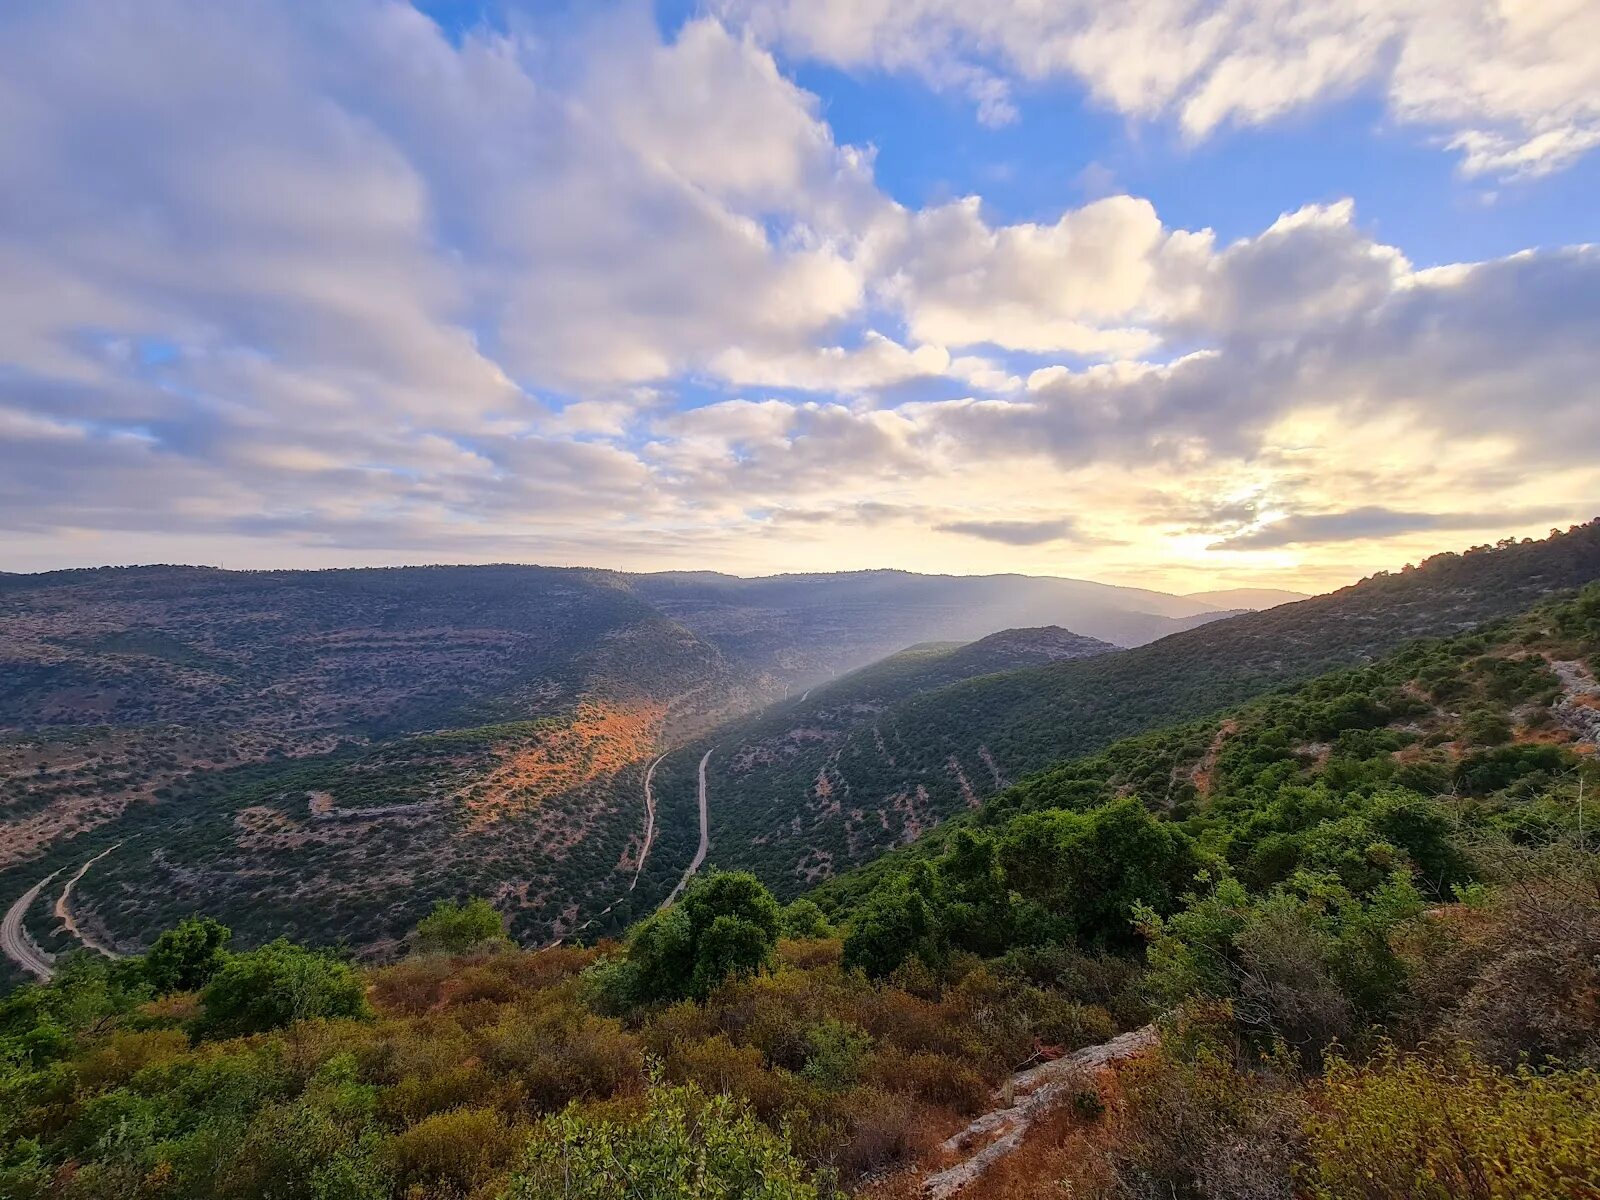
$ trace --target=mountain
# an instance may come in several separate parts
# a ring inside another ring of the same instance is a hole
[[[628,577],[633,592],[731,657],[800,689],[883,657],[911,643],[930,641],[971,641],[1002,629],[1054,625],[1122,646],[1138,645],[1222,615],[1217,605],[1157,592],[1062,578],[1015,575],[973,576],[930,576],[901,571],[879,570],[815,575],[797,574],[748,579],[705,572],[672,572]]]
[[[1583,808],[1600,776],[1600,587],[1461,636],[1424,641],[1201,720],[1149,732],[1060,765],[783,910],[750,876],[711,874],[622,942],[534,949],[511,946],[492,906],[444,903],[417,924],[396,962],[360,966],[283,941],[252,949],[215,924],[188,923],[142,958],[80,957],[46,986],[0,997],[8,1101],[0,1127],[0,1195],[22,1197],[399,1198],[757,1196],[770,1200],[840,1197],[1265,1197],[1394,1198],[1418,1195],[1561,1199],[1596,1195],[1600,1047],[1600,840]],[[960,649],[919,646],[839,683],[840,695],[877,696]],[[999,637],[1019,653],[1079,648],[1057,630]]]
[[[1220,609],[1257,611],[1307,599],[1309,594],[1294,591],[1266,588],[1234,588],[1188,593],[1186,599],[1213,605]]]
[[[632,575],[598,570],[506,565],[312,571],[230,571],[173,565],[0,576],[0,872],[0,885],[19,895],[56,867],[75,866],[123,841],[78,889],[91,921],[108,941],[135,946],[185,912],[207,906],[227,914],[246,938],[285,932],[381,952],[429,897],[474,888],[494,894],[520,937],[545,940],[607,913],[613,923],[647,910],[669,890],[694,850],[695,816],[656,831],[645,802],[645,772],[660,750],[914,642],[981,638],[1034,613],[1079,613],[1135,642],[1215,616],[1205,605],[1153,592],[1060,579],[935,577],[885,571],[743,580],[715,574]],[[911,670],[877,700],[1103,644],[1043,630]]]
[[[125,842],[80,888],[91,924],[109,944],[137,945],[184,913],[207,907],[234,917],[244,935],[268,939],[276,932],[378,948],[427,897],[473,885],[495,893],[523,933],[537,937],[626,891],[644,836],[640,789],[644,766],[662,740],[770,699],[716,649],[652,609],[611,573],[523,566],[263,573],[156,567],[14,577],[0,588],[0,810],[6,886],[18,893],[54,868]]]
[[[1434,558],[1401,572],[1379,574],[1340,591],[1268,610],[1219,620],[1136,648],[977,678],[899,700],[838,740],[816,738],[780,758],[756,752],[741,723],[684,751],[696,755],[712,751],[707,775],[714,861],[753,868],[785,896],[874,856],[1036,771],[1142,730],[1209,713],[1340,665],[1364,662],[1413,638],[1447,635],[1526,608],[1543,596],[1600,578],[1600,521],[1542,540],[1500,544]],[[682,780],[670,759],[664,778]]]

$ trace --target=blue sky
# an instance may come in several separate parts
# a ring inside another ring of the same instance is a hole
[[[1322,5],[1293,0],[1108,5],[912,0],[889,6],[746,0],[664,3],[241,0],[240,4],[23,0],[0,13],[0,265],[13,284],[0,304],[0,570],[157,559],[259,565],[508,560],[765,571],[887,565],[938,571],[1025,570],[1184,590],[1252,584],[1325,588],[1444,549],[1582,520],[1600,508],[1600,250],[1600,4],[1576,0],[1507,9],[1484,0]]]

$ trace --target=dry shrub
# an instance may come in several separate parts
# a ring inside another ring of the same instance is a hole
[[[474,1102],[480,1104],[502,1093],[504,1081],[495,1079],[474,1059],[425,1074],[406,1075],[383,1093],[380,1099],[380,1111],[389,1118],[410,1123]]]
[[[444,1187],[464,1195],[512,1167],[519,1149],[527,1133],[512,1124],[500,1113],[490,1108],[460,1107],[431,1116],[396,1135],[392,1148],[405,1185],[431,1185],[436,1195]]]
[[[607,1097],[618,1091],[640,1088],[644,1079],[644,1060],[640,1044],[614,1020],[555,1008],[543,1014],[514,1011],[486,1035],[482,1052],[487,1063],[496,1070],[513,1072],[522,1083],[526,1104],[536,1111],[552,1111],[575,1099]]]
[[[372,1001],[379,1012],[388,1015],[419,1015],[437,1007],[458,1007],[485,1000],[503,1004],[573,978],[597,958],[597,950],[562,947],[536,951],[505,950],[459,957],[437,954],[417,956],[370,973]]]
[[[1600,1067],[1600,880],[1589,884],[1580,877],[1540,882],[1537,886],[1511,891],[1478,976],[1465,991],[1449,1025],[1450,1031],[1473,1042],[1490,1059],[1507,1067],[1525,1055],[1536,1061],[1551,1059],[1575,1065]]]
[[[878,1040],[905,1048],[966,1058],[982,1056],[985,1048],[979,1038],[980,1030],[974,1023],[973,1014],[963,1009],[889,987],[871,989],[858,999],[853,1020]]]
[[[989,1084],[979,1072],[956,1058],[924,1051],[909,1051],[889,1045],[876,1051],[868,1058],[863,1074],[863,1082],[888,1092],[907,1093],[967,1116],[983,1111],[991,1091]]]
[[[1043,992],[1032,1007],[1032,1023],[1038,1042],[1065,1052],[1109,1041],[1116,1033],[1116,1026],[1110,1014],[1101,1006],[1081,1004]]]
[[[127,1082],[135,1073],[148,1066],[171,1061],[184,1055],[189,1049],[189,1037],[179,1029],[138,1031],[118,1030],[100,1040],[91,1052],[78,1060],[77,1075],[80,1085],[92,1088],[112,1088]]]
[[[833,1163],[843,1179],[853,1179],[920,1159],[932,1153],[952,1124],[944,1113],[923,1101],[903,1093],[886,1092],[874,1087],[862,1087],[848,1094],[842,1100],[841,1109],[848,1131],[848,1138]]]
[[[810,971],[825,967],[838,967],[842,957],[843,940],[838,938],[818,939],[783,939],[778,942],[776,949],[777,958],[780,964],[801,970]]]
[[[166,1026],[171,1025],[183,1025],[198,1019],[201,1009],[198,993],[183,993],[175,993],[155,999],[139,1006],[134,1015],[135,1023]]]
[[[639,1034],[650,1053],[658,1057],[665,1057],[677,1044],[705,1040],[717,1035],[719,1028],[714,1010],[705,1005],[685,1000],[672,1004],[654,1014],[640,1029]]]
[[[1291,1176],[1303,1142],[1304,1098],[1290,1063],[1281,1057],[1269,1062],[1247,1060],[1228,1032],[1226,1012],[1203,1013],[1198,1021],[1182,1016],[1176,1028],[1164,1034],[1161,1049],[1125,1066],[1119,1074],[1125,1099],[1122,1136],[1111,1157],[1123,1193],[1138,1200],[1167,1200],[1176,1195],[1200,1200],[1288,1200],[1294,1193]]]
[[[452,977],[455,968],[451,960],[442,956],[428,956],[409,960],[369,973],[370,996],[376,1010],[383,1015],[409,1016],[423,1014],[438,1003],[441,987]]]
[[[443,983],[439,990],[438,1005],[448,1009],[468,1006],[480,1002],[504,1004],[517,1000],[527,990],[516,980],[492,964],[459,965],[452,977]]]
[[[725,1034],[704,1041],[679,1043],[664,1061],[667,1078],[676,1083],[694,1082],[710,1094],[729,1094],[744,1100],[761,1120],[775,1121],[796,1094],[806,1090],[803,1083],[787,1073],[768,1069],[758,1048],[734,1045]]]

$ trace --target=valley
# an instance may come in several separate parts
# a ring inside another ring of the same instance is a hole
[[[13,666],[0,705],[11,724],[0,741],[5,855],[0,884],[14,898],[57,871],[17,917],[47,951],[86,943],[130,953],[191,912],[219,915],[248,943],[283,934],[380,960],[399,951],[401,936],[437,896],[486,895],[505,916],[513,938],[531,945],[615,935],[679,895],[702,866],[751,869],[782,898],[796,896],[923,836],[1046,767],[1142,730],[1211,712],[1343,663],[1359,663],[1417,636],[1448,634],[1600,574],[1600,535],[1589,525],[1552,539],[1452,555],[1330,595],[1250,613],[1174,616],[1193,601],[1134,595],[1160,613],[1120,615],[1126,628],[1205,619],[1199,626],[1129,648],[1057,624],[1004,628],[970,640],[939,636],[1037,611],[1046,598],[1089,605],[1067,619],[1096,623],[1115,588],[1036,579],[990,610],[973,599],[1016,584],[880,573],[756,581],[507,567],[246,575],[168,568],[4,581],[5,652]],[[74,888],[75,935],[53,910],[61,884],[92,858],[96,868]],[[898,638],[902,648],[823,680],[816,673]]]
[[[18,896],[53,869],[70,876],[84,860],[121,843],[77,890],[83,932],[105,946],[136,950],[186,912],[224,915],[244,939],[263,941],[280,932],[382,958],[432,896],[484,892],[507,913],[514,935],[531,943],[619,931],[677,891],[712,848],[697,752],[679,771],[679,751],[796,694],[833,697],[820,719],[838,734],[848,714],[965,677],[1115,647],[1059,628],[987,635],[1033,613],[1094,628],[1130,644],[1225,615],[1207,602],[1069,580],[1020,577],[928,577],[893,571],[748,580],[706,574],[626,575],[600,570],[503,567],[240,573],[181,567],[84,570],[0,580],[0,884]],[[28,905],[27,925],[53,946],[74,944],[44,897]]]

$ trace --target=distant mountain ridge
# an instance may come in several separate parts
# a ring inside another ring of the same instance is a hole
[[[1162,724],[1202,716],[1337,666],[1362,663],[1415,637],[1445,636],[1527,608],[1544,596],[1600,579],[1600,520],[1545,539],[1444,554],[1397,573],[1382,573],[1334,593],[1213,622],[1136,648],[970,679],[899,701],[838,744],[807,747],[776,771],[719,751],[712,755],[711,792],[730,801],[712,808],[717,862],[758,867],[773,886],[790,894],[848,865],[863,862],[903,839],[906,830],[923,829],[1036,771]]]
[[[1241,587],[1188,593],[1185,598],[1212,604],[1221,609],[1257,611],[1310,598],[1310,594],[1282,589]]]
[[[98,902],[103,935],[132,942],[203,899],[253,933],[291,927],[302,936],[376,948],[406,919],[410,896],[454,894],[470,879],[499,896],[520,935],[548,941],[609,909],[622,921],[634,896],[646,912],[684,867],[672,838],[696,834],[692,804],[687,821],[661,821],[642,869],[647,765],[665,747],[919,641],[967,642],[1035,615],[1080,614],[1137,642],[1216,614],[1183,598],[1070,580],[937,577],[890,571],[743,580],[713,574],[646,576],[591,569],[512,565],[244,571],[161,565],[0,576],[0,874],[15,867],[19,893],[84,847],[142,832],[134,845],[161,848],[160,864],[113,855],[77,891]],[[953,655],[903,658],[878,680],[880,706],[973,675],[1111,647],[1057,629]]]

